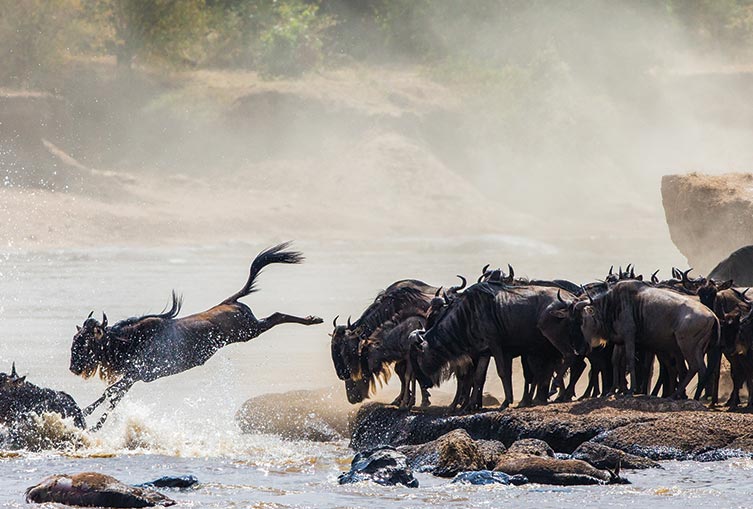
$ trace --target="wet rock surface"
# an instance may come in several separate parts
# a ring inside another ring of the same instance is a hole
[[[132,486],[127,485],[112,477],[94,472],[88,472],[71,475],[56,475],[48,477],[40,483],[27,489],[26,494],[26,502],[41,503],[51,502],[75,506],[92,507],[108,507],[133,508],[174,505],[175,501],[158,492],[151,489]]]
[[[576,459],[588,462],[597,468],[615,470],[619,467],[627,469],[636,469],[661,468],[660,464],[650,459],[631,454],[597,443],[588,441],[582,444],[572,453],[572,459]]]
[[[492,484],[517,485],[515,486],[526,484],[530,481],[524,476],[520,475],[511,476],[503,472],[497,472],[489,470],[479,470],[481,471],[462,472],[453,477],[452,484],[459,484],[486,485]]]
[[[545,443],[541,446],[528,443],[518,447],[514,443],[507,452],[501,456],[494,470],[504,472],[509,475],[523,475],[531,482],[543,484],[563,485],[626,484],[627,480],[609,471],[597,468],[587,462],[575,459],[557,459]]]
[[[386,445],[397,446],[414,445],[405,451],[421,456],[417,451],[429,454],[434,446],[422,449],[414,447],[436,440],[454,430],[464,430],[472,440],[488,440],[501,442],[508,447],[519,440],[531,438],[543,441],[553,452],[571,454],[573,458],[592,461],[599,468],[615,468],[618,458],[624,468],[649,468],[656,461],[669,459],[711,461],[728,457],[742,457],[753,454],[753,440],[748,436],[753,426],[753,415],[712,411],[697,401],[676,401],[640,396],[605,399],[598,398],[572,403],[554,403],[538,407],[509,409],[501,412],[491,411],[462,416],[445,416],[443,407],[407,412],[376,404],[363,406],[353,421],[351,447],[357,450]],[[532,442],[521,442],[530,448]]]
[[[352,461],[350,471],[342,474],[338,477],[339,484],[348,484],[366,481],[371,481],[384,486],[393,486],[399,484],[413,488],[418,487],[418,480],[414,477],[411,469],[408,465],[406,456],[392,447],[382,447],[358,453]]]
[[[499,456],[506,451],[503,443],[497,441],[485,440],[474,441],[464,429],[457,429],[446,434],[433,441],[418,446],[401,446],[398,450],[406,455],[409,464],[413,469],[430,472],[441,477],[452,477],[462,471],[476,471],[493,468]]]

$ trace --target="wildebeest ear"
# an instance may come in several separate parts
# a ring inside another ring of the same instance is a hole
[[[78,333],[79,332],[80,332],[82,328],[81,327],[77,325],[76,328]]]
[[[568,318],[569,314],[569,313],[568,309],[555,309],[550,311],[550,315],[551,315],[557,318],[562,319]]]
[[[643,281],[643,275],[640,275],[636,277],[636,280],[641,281]]]

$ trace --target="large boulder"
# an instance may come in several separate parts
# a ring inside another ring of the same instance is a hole
[[[426,444],[402,446],[398,450],[406,455],[409,465],[414,469],[428,470],[435,475],[442,477],[452,477],[462,471],[476,471],[493,468],[499,455],[506,451],[503,443],[496,441],[484,440],[474,441],[464,429],[456,429]]]
[[[551,457],[547,455],[530,454],[516,450],[513,447],[501,456],[494,470],[504,472],[509,475],[523,475],[531,482],[543,484],[562,485],[624,484],[629,482],[610,471],[598,469],[584,461],[572,459],[560,459]]]
[[[342,474],[338,478],[339,484],[350,484],[365,481],[371,481],[381,485],[390,486],[400,484],[411,488],[418,487],[419,483],[414,477],[411,469],[408,465],[406,456],[392,447],[381,447],[375,449],[358,453],[352,461],[350,471]]]
[[[349,414],[353,408],[342,403],[336,390],[325,389],[321,390],[300,390],[277,394],[267,394],[251,398],[244,403],[235,416],[237,424],[244,433],[254,433],[273,434],[288,439],[316,441],[332,441],[344,439],[348,434]]]
[[[753,174],[749,173],[740,174],[708,175],[692,173],[681,175],[668,175],[663,177],[661,189],[666,218],[672,240],[679,250],[687,257],[689,265],[704,274],[708,274],[720,261],[742,246],[753,244]]]
[[[70,475],[54,475],[47,478],[40,483],[26,489],[26,502],[41,503],[53,502],[67,505],[89,507],[105,507],[134,508],[175,505],[175,501],[158,492],[151,489],[132,486],[127,485],[112,477],[103,474],[92,472]]]

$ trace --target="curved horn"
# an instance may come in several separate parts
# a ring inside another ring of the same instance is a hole
[[[635,277],[634,265],[630,270],[630,276],[631,278],[635,278],[636,276]]]
[[[14,378],[18,378],[18,376],[15,365],[15,362],[13,362],[12,365],[11,377]]]
[[[450,300],[448,296],[447,292],[442,292],[443,297],[446,304],[448,305],[450,304]]]
[[[613,275],[613,265],[611,265],[609,271],[608,275]]]
[[[621,266],[619,266],[618,271],[618,275],[621,279],[623,275],[623,272]]]
[[[103,311],[103,318],[102,323],[101,325],[103,329],[107,327],[108,322],[106,314]]]
[[[652,274],[651,279],[652,283],[658,283],[659,281],[657,277],[657,275],[660,269],[658,269]]]
[[[513,267],[509,264],[508,265],[509,272],[508,277],[512,280],[514,277],[514,271]]]
[[[689,268],[689,269],[683,272],[682,273],[682,281],[685,282],[689,281],[688,277],[688,273],[693,270],[693,268]]]
[[[465,288],[467,283],[466,279],[462,276],[461,275],[457,275],[457,276],[461,281],[461,285],[459,286],[453,286],[448,289],[449,294],[450,293],[455,293]]]
[[[561,290],[558,289],[557,297],[560,303],[567,304],[561,296]]]
[[[347,326],[350,330],[352,327],[351,320],[351,316],[349,316],[346,323],[347,323]]]
[[[439,287],[436,291],[434,295],[435,299],[437,297],[439,297],[441,290],[442,292],[443,287]]]
[[[485,274],[487,271],[490,265],[491,264],[486,264],[482,269],[482,274]]]
[[[337,320],[339,317],[339,315],[338,315],[334,318],[333,323],[333,327],[336,328],[337,328]]]
[[[590,305],[591,304],[592,306],[594,302],[590,294],[583,284],[581,287],[584,293],[588,296]]]
[[[92,318],[94,311],[92,310],[87,317],[87,320],[91,318]]]

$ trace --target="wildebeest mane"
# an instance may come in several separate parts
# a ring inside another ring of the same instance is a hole
[[[380,327],[387,322],[395,319],[400,312],[409,309],[418,309],[425,311],[428,307],[427,297],[422,291],[411,287],[402,287],[387,290],[380,293],[372,304],[368,307],[357,321],[353,325],[353,330],[357,331],[359,336],[363,338],[369,337]]]
[[[116,336],[121,331],[128,326],[149,318],[154,318],[167,320],[176,318],[182,308],[183,300],[182,296],[177,295],[173,289],[171,296],[171,303],[169,308],[166,307],[163,311],[158,314],[148,314],[136,317],[127,318],[116,323],[110,328],[109,332]]]

